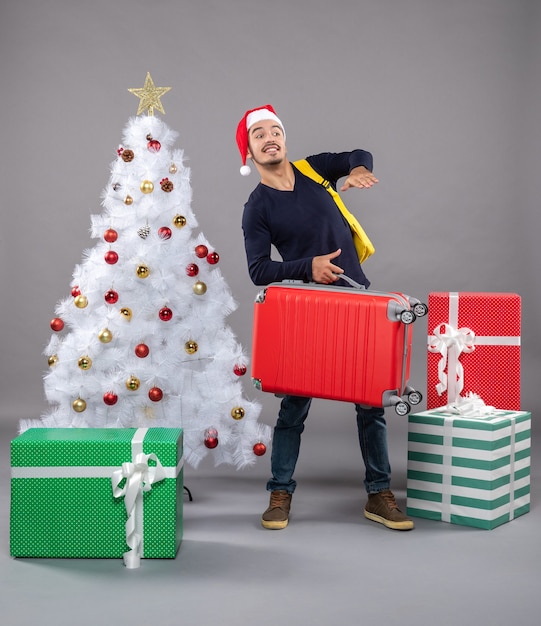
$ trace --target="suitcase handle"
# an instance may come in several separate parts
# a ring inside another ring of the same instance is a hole
[[[333,274],[341,279],[345,280],[348,284],[357,289],[363,290],[366,289],[365,286],[358,283],[345,274]]]
[[[349,285],[357,289],[365,291],[366,287],[355,281],[345,274],[333,274],[341,279],[345,280]],[[283,284],[320,284],[313,281],[309,282],[311,283],[306,283],[302,280],[290,279],[285,279],[279,282]]]

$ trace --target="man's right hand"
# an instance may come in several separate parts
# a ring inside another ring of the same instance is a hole
[[[343,269],[332,263],[332,260],[339,256],[341,253],[341,249],[339,249],[334,252],[326,255],[318,256],[314,257],[312,261],[312,278],[314,282],[325,284],[330,284],[340,279],[338,275],[344,273]]]

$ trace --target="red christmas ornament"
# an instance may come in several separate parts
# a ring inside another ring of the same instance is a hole
[[[161,147],[161,145],[159,141],[154,139],[152,139],[148,142],[147,147],[150,152],[156,153],[160,151]]]
[[[109,250],[104,256],[105,262],[112,265],[112,264],[116,264],[118,261],[119,256],[118,255],[115,251]]]
[[[115,242],[116,241],[118,237],[118,232],[113,229],[107,229],[104,233],[103,237],[106,242],[111,243]]]
[[[147,357],[150,351],[149,347],[146,344],[143,343],[139,344],[135,347],[135,352],[136,356],[140,358],[144,358]]]
[[[112,406],[116,404],[118,400],[118,396],[112,392],[106,392],[103,396],[103,402],[109,406]]]
[[[71,295],[74,297],[81,295],[81,292],[78,286],[74,286],[71,291]]]
[[[234,367],[234,371],[235,375],[239,376],[239,377],[244,375],[246,374],[247,368],[245,365],[241,365],[237,364]]]
[[[198,258],[205,258],[208,253],[208,249],[206,245],[200,244],[195,247],[195,253]]]
[[[266,452],[266,447],[264,443],[258,442],[253,447],[253,451],[256,456],[263,456]]]
[[[199,271],[199,269],[197,265],[193,263],[190,263],[186,268],[186,274],[191,277],[194,277],[198,275]]]
[[[53,318],[50,323],[50,326],[53,331],[58,332],[62,331],[64,327],[64,323],[62,319],[58,318]]]
[[[219,441],[217,437],[209,437],[204,440],[204,444],[207,448],[212,449],[216,448],[218,445]]]
[[[118,293],[112,289],[107,291],[104,295],[104,297],[105,301],[109,304],[114,304],[118,301],[119,297]]]
[[[218,431],[213,427],[209,427],[211,428],[206,429],[204,435],[204,443],[207,448],[212,449],[216,448],[219,442],[218,437]]]
[[[158,387],[154,387],[149,390],[148,395],[150,400],[154,402],[156,402],[160,401],[163,397],[163,391]]]
[[[167,307],[163,307],[159,312],[159,316],[162,321],[169,321],[173,318],[173,313],[171,309]]]
[[[207,255],[207,262],[212,265],[217,264],[219,260],[219,256],[217,252],[212,252]]]
[[[161,239],[166,240],[170,239],[172,235],[172,230],[168,227],[163,226],[165,227],[160,227],[158,230],[158,234]]]

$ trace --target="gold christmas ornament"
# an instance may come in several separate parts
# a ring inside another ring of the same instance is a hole
[[[109,343],[111,342],[113,338],[113,334],[108,328],[104,328],[98,333],[98,337],[101,343]]]
[[[121,315],[128,321],[130,321],[132,317],[132,312],[130,308],[124,307],[120,309],[120,311]]]
[[[152,193],[154,189],[154,185],[152,181],[148,180],[143,180],[140,185],[140,189],[142,193],[147,194]]]
[[[52,367],[57,364],[59,360],[57,355],[55,354],[53,355],[51,355],[48,359],[48,364],[51,368]]]
[[[129,194],[125,196],[124,203],[127,205],[131,205],[133,203],[133,199]]]
[[[241,407],[236,407],[232,409],[231,413],[231,417],[236,420],[241,420],[245,415],[245,410]]]
[[[91,368],[92,366],[92,360],[87,356],[83,356],[79,358],[78,363],[78,367],[83,370],[87,370]]]
[[[140,385],[140,381],[137,377],[133,376],[131,376],[126,382],[126,387],[128,390],[135,391],[139,389]]]
[[[87,407],[86,401],[80,398],[78,398],[72,402],[72,407],[76,413],[77,412],[80,413],[85,411]]]
[[[141,114],[146,110],[149,117],[154,115],[154,109],[156,109],[163,114],[165,114],[160,98],[172,88],[170,87],[156,87],[148,71],[143,88],[130,88],[127,90],[137,96],[140,100],[137,115]]]
[[[196,295],[202,295],[206,293],[207,289],[207,287],[205,283],[201,281],[197,281],[193,286],[193,290]]]
[[[178,214],[174,216],[173,221],[174,226],[178,228],[182,228],[186,225],[187,221],[185,217],[179,214]]]
[[[74,300],[74,303],[76,307],[82,309],[88,306],[88,300],[86,296],[82,295],[78,295]]]
[[[185,343],[184,349],[188,354],[192,354],[196,353],[198,349],[198,344],[194,341],[190,340]]]
[[[139,278],[143,279],[147,278],[150,274],[150,270],[148,266],[141,264],[136,269],[136,273]]]
[[[170,167],[169,168],[169,172],[173,174],[178,172],[177,167],[175,163],[171,163]]]

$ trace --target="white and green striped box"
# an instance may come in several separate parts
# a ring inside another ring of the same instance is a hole
[[[407,513],[412,516],[487,529],[492,529],[528,512],[530,508],[530,473],[531,417],[530,412],[498,410],[484,417],[465,417],[450,413],[444,407],[408,415]]]

